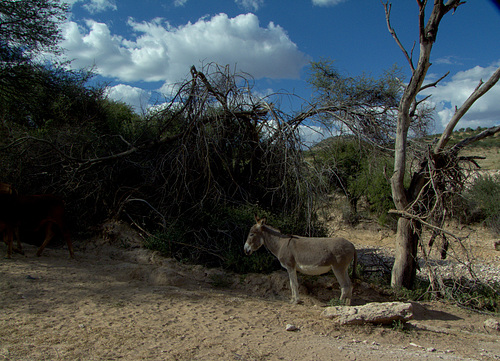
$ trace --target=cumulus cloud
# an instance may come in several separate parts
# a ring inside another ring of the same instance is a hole
[[[319,126],[315,125],[299,125],[299,133],[303,143],[307,147],[311,147],[325,139],[325,129]]]
[[[74,22],[69,22],[64,26],[62,47],[66,50],[66,55],[76,67],[84,67],[95,66],[96,71],[104,76],[126,81],[156,81],[175,82],[188,76],[190,66],[202,63],[216,62],[223,65],[228,64],[257,78],[298,78],[301,68],[309,62],[309,58],[297,49],[297,45],[292,42],[283,28],[271,22],[265,27],[260,26],[258,18],[253,14],[245,14],[230,18],[225,13],[208,18],[202,18],[196,22],[173,28],[168,22],[158,18],[148,22],[137,22],[130,18],[128,24],[136,36],[131,40],[112,33],[108,25],[91,20],[86,21],[85,26],[79,26]]]
[[[334,6],[343,2],[347,0],[312,0],[313,5],[318,6]]]
[[[140,113],[144,110],[149,106],[148,102],[151,95],[151,93],[139,88],[124,84],[118,84],[118,85],[111,87],[107,89],[107,96],[111,99],[116,101],[123,102],[129,105],[133,108],[135,112]]]
[[[453,115],[455,111],[455,107],[460,107],[464,102],[472,93],[479,83],[480,80],[486,81],[493,73],[500,64],[500,63],[487,67],[482,67],[478,66],[455,74],[450,81],[440,84],[435,88],[426,89],[422,95],[427,95],[432,94],[431,103],[436,106],[437,120],[437,131],[442,131]],[[500,85],[497,84],[478,100],[474,104],[467,113],[457,125],[457,129],[470,127],[474,129],[479,126],[484,127],[489,127],[500,124],[499,113],[500,115]]]
[[[83,6],[86,10],[93,14],[101,12],[108,10],[117,11],[117,6],[114,0],[65,0],[63,1],[71,6],[77,3],[84,2]]]
[[[116,3],[112,0],[91,0],[89,4],[84,5],[84,9],[85,8],[92,14],[105,11],[109,9],[110,10],[116,11],[117,9]]]

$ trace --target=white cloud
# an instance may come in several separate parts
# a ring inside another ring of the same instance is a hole
[[[436,131],[440,132],[445,128],[455,111],[455,107],[460,107],[471,94],[478,85],[480,80],[486,81],[492,74],[500,64],[500,62],[485,68],[479,66],[463,71],[457,73],[447,82],[438,84],[437,88],[430,88],[425,90],[421,95],[427,95],[432,94],[431,102],[436,108],[437,118]],[[497,84],[478,100],[474,104],[458,124],[455,129],[465,128],[470,127],[474,129],[479,126],[484,127],[489,127],[500,124],[500,84]]]
[[[446,56],[444,57],[438,58],[432,61],[433,64],[454,65],[462,65],[462,59],[458,57],[454,56]]]
[[[312,0],[313,5],[318,6],[335,6],[347,0]]]
[[[117,101],[123,102],[133,107],[134,111],[140,113],[148,107],[148,102],[151,94],[143,89],[123,84],[118,85],[114,86],[107,89],[107,96],[111,99]]]
[[[117,11],[117,6],[114,0],[65,0],[63,1],[71,6],[77,3],[82,2],[84,3],[83,7],[88,11],[93,14],[109,10]]]
[[[74,59],[73,66],[80,67],[95,66],[96,71],[101,75],[125,81],[165,81],[171,83],[185,78],[189,73],[190,66],[204,63],[215,62],[224,65],[236,66],[238,70],[247,72],[256,78],[298,78],[301,68],[308,63],[309,58],[297,49],[296,45],[291,41],[283,28],[271,22],[264,28],[259,25],[258,18],[252,14],[240,15],[231,19],[225,14],[220,14],[210,18],[202,18],[196,22],[177,27],[173,27],[162,19],[155,19],[149,22],[138,23],[131,18],[128,23],[136,35],[136,39],[126,39],[118,35],[113,35],[106,24],[88,20],[84,27],[78,27],[76,23],[70,22],[65,25],[63,32],[64,39],[61,45],[66,51],[67,58]]]
[[[68,59],[73,61],[73,66],[80,68],[95,67],[97,72],[107,77],[113,73],[118,73],[128,70],[132,63],[121,45],[123,41],[122,37],[111,35],[108,27],[104,24],[89,20],[87,20],[85,29],[79,28],[77,24],[73,22],[66,23],[63,29],[63,35],[64,39],[61,45]],[[81,34],[88,29],[88,34]]]
[[[109,9],[110,10],[116,11],[117,7],[114,1],[112,0],[91,0],[89,4],[84,5],[84,9],[85,8],[92,14],[105,11]]]
[[[318,143],[324,139],[325,139],[325,129],[319,126],[315,125],[299,125],[299,133],[303,143],[306,147],[311,147]]]
[[[264,4],[264,0],[235,0],[235,3],[246,10],[250,11],[254,11],[254,12],[258,11],[260,7]]]

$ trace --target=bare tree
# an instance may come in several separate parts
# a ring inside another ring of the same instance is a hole
[[[463,174],[458,166],[459,162],[466,159],[457,157],[458,151],[467,144],[478,139],[470,139],[446,152],[445,147],[456,124],[474,102],[496,84],[500,76],[500,68],[496,70],[488,81],[480,84],[466,102],[456,112],[436,146],[428,151],[420,163],[420,167],[412,176],[408,190],[404,184],[404,178],[407,171],[408,131],[413,118],[418,111],[418,107],[425,99],[416,98],[422,90],[435,86],[443,77],[436,82],[424,85],[427,72],[431,64],[430,59],[432,48],[435,43],[440,22],[447,13],[454,11],[466,2],[458,0],[435,0],[429,17],[426,22],[427,0],[417,0],[419,11],[419,54],[416,66],[413,61],[413,50],[409,53],[403,46],[390,22],[391,3],[383,3],[388,29],[402,51],[411,69],[412,75],[410,81],[404,88],[398,109],[395,148],[394,172],[391,178],[391,184],[396,213],[401,216],[398,221],[395,262],[393,267],[391,285],[396,288],[403,287],[412,288],[415,279],[417,267],[417,249],[422,225],[430,224],[421,221],[426,218],[435,218],[438,213],[443,217],[443,197],[451,192],[454,186],[459,185]],[[500,132],[500,126],[484,132],[479,138]]]

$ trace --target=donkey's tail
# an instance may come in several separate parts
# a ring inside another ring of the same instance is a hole
[[[353,280],[358,278],[357,271],[356,272],[357,267],[358,257],[356,249],[354,251],[353,265],[352,268],[352,275],[351,277]]]

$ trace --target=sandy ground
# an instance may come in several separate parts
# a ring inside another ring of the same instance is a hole
[[[500,360],[500,332],[485,328],[483,322],[493,316],[471,312],[443,303],[414,303],[414,318],[405,329],[370,325],[360,326],[339,326],[319,315],[327,301],[339,294],[333,275],[322,282],[299,278],[304,304],[294,306],[288,302],[290,295],[286,273],[282,271],[267,275],[232,275],[219,270],[207,270],[202,267],[185,265],[140,248],[119,248],[102,241],[76,243],[77,260],[70,260],[66,249],[46,249],[42,257],[36,258],[34,246],[25,245],[26,257],[16,254],[12,260],[0,258],[0,360],[282,360]],[[389,300],[366,283],[357,283],[354,295],[354,304]],[[361,230],[353,242],[367,238]],[[299,329],[292,332],[286,330],[287,323]],[[375,237],[382,244],[386,236]]]

